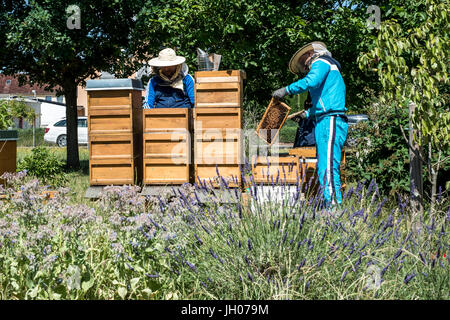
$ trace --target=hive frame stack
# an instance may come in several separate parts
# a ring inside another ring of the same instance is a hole
[[[191,182],[192,173],[190,164],[192,163],[191,141],[192,121],[192,109],[182,108],[154,108],[150,109],[144,109],[143,114],[143,183],[147,185],[179,185]]]
[[[243,161],[242,115],[243,93],[243,81],[246,75],[243,70],[227,70],[225,71],[200,71],[195,73],[195,97],[194,120],[194,168],[195,182],[211,185],[217,187],[224,183],[230,187],[241,187],[241,165]]]
[[[140,80],[130,79],[102,79],[100,80],[88,80],[86,87],[88,94],[88,120],[89,142],[89,172],[91,185],[110,185],[139,184],[142,176],[142,93],[143,88]]]

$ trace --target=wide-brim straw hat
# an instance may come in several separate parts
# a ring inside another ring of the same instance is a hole
[[[177,56],[174,50],[169,48],[168,48],[161,50],[158,55],[158,57],[152,59],[147,63],[151,66],[156,67],[162,67],[178,65],[184,63],[186,59],[185,58],[181,56]]]
[[[295,73],[293,74],[305,73],[305,69],[300,65],[299,61],[302,56],[306,53],[311,50],[315,51],[327,50],[327,49],[326,45],[322,42],[318,41],[314,41],[314,42],[309,43],[300,48],[292,57],[289,63],[289,68],[290,72]]]

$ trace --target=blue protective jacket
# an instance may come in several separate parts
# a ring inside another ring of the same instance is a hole
[[[311,69],[305,77],[287,86],[286,90],[288,94],[298,94],[306,91],[310,92],[313,106],[308,110],[305,111],[307,118],[314,117],[317,119],[322,115],[343,114],[347,109],[345,106],[345,98],[346,90],[344,82],[339,70],[340,66],[334,59],[322,56],[314,60],[311,65]]]
[[[183,90],[170,86],[162,79],[157,75],[151,78],[148,84],[148,90],[143,108],[193,108],[195,104],[195,86],[193,77],[183,70]]]

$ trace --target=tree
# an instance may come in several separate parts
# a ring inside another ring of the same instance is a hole
[[[19,74],[19,80],[22,84],[27,80],[46,86],[47,90],[56,87],[57,94],[65,95],[66,101],[67,135],[67,167],[79,168],[77,128],[77,85],[85,83],[85,79],[97,76],[98,71],[108,71],[123,75],[130,75],[134,70],[134,60],[129,58],[133,53],[128,50],[136,22],[135,18],[145,1],[107,0],[78,0],[75,7],[72,0],[56,1],[50,0],[10,1],[1,0],[0,13],[0,38],[2,45],[0,52],[0,72],[11,75]]]
[[[244,69],[248,75],[245,84],[245,104],[247,115],[261,116],[274,90],[298,79],[288,71],[288,62],[292,55],[305,43],[316,40],[324,41],[329,47],[331,52],[341,63],[347,87],[348,106],[354,110],[364,104],[369,92],[366,88],[371,87],[376,91],[380,86],[375,75],[366,73],[360,70],[356,62],[360,51],[369,49],[376,35],[366,28],[367,6],[364,1],[342,1],[342,5],[335,1],[326,1],[318,2],[302,0],[298,1],[264,0],[247,1],[241,0],[203,0],[199,1],[179,0],[167,0],[161,6],[149,0],[138,17],[137,31],[141,36],[136,43],[136,47],[148,46],[148,49],[138,51],[156,54],[158,51],[151,52],[151,47],[155,48],[155,41],[162,47],[175,47],[178,53],[186,57],[191,70],[196,70],[196,48],[199,47],[222,55],[221,69]],[[143,56],[138,60],[144,60]]]
[[[417,209],[422,210],[422,201],[421,171],[422,164],[426,165],[432,186],[431,191],[431,206],[433,207],[436,197],[436,186],[439,169],[443,162],[449,159],[444,156],[450,145],[450,114],[448,110],[448,67],[449,37],[449,1],[424,0],[415,5],[423,5],[424,11],[419,13],[417,19],[421,22],[410,28],[402,28],[396,19],[391,19],[383,22],[377,39],[375,48],[360,57],[359,62],[362,69],[370,67],[377,73],[384,91],[383,102],[396,101],[399,107],[409,106],[410,110],[410,140],[403,131],[404,138],[410,149],[411,175],[411,193],[414,194],[415,189],[419,190]],[[436,162],[432,163],[433,153],[438,153],[438,158]]]

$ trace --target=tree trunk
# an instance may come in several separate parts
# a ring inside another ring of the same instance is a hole
[[[421,151],[419,144],[413,140],[414,132],[417,131],[413,129],[412,117],[416,106],[413,102],[410,102],[409,107],[409,143],[411,147],[409,151],[410,161],[410,179],[411,201],[414,217],[418,215],[423,213],[423,191],[422,168],[422,164],[419,155]]]
[[[64,92],[66,101],[66,113],[67,135],[67,167],[73,169],[79,169],[80,167],[79,155],[78,146],[78,128],[77,121],[78,123],[77,106],[77,86],[74,80],[67,80],[63,88]]]

